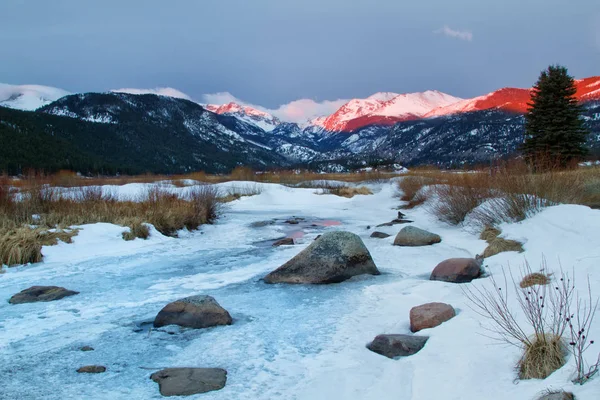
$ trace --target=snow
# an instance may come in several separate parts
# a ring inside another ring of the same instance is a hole
[[[317,190],[247,182],[219,183],[219,190],[260,188],[261,194],[229,203],[217,223],[176,239],[164,237],[154,230],[148,240],[123,241],[120,234],[127,229],[108,224],[84,225],[73,243],[43,248],[44,262],[10,269],[0,276],[0,298],[5,299],[31,285],[59,285],[82,293],[54,302],[16,305],[0,302],[0,372],[4,379],[0,398],[160,399],[157,384],[147,378],[157,369],[176,366],[221,367],[228,369],[228,381],[224,390],[188,397],[192,399],[390,399],[410,400],[449,399],[531,399],[548,387],[572,390],[578,399],[595,399],[600,389],[600,376],[580,387],[570,383],[574,360],[545,380],[515,381],[514,365],[520,356],[518,349],[500,345],[483,335],[482,319],[471,310],[460,285],[427,280],[434,265],[449,257],[471,257],[482,252],[487,244],[469,229],[450,226],[437,221],[422,207],[405,211],[416,226],[441,234],[443,243],[428,247],[403,248],[392,246],[393,238],[370,239],[371,227],[394,218],[399,204],[394,183],[368,184],[375,195],[350,198],[316,194]],[[596,233],[600,222],[600,211],[573,205],[553,206],[521,223],[502,225],[503,237],[523,241],[525,253],[503,253],[487,259],[488,273],[496,275],[504,268],[518,269],[526,258],[535,269],[544,257],[556,273],[559,258],[565,271],[574,271],[578,288],[584,289],[588,274],[595,294],[600,292],[600,238]],[[301,251],[321,232],[341,229],[361,235],[383,275],[362,276],[334,285],[266,285],[259,279]],[[455,306],[458,316],[437,327],[420,332],[431,337],[422,351],[410,357],[394,361],[368,351],[364,346],[379,333],[409,333],[409,309],[430,301],[442,301]],[[166,303],[193,294],[210,294],[233,315],[234,325],[202,330],[179,330],[174,327],[149,331],[147,324]],[[340,226],[296,227],[280,223],[252,229],[251,222],[303,216],[310,221],[340,221]],[[147,189],[144,183],[105,188],[121,198],[134,198]],[[107,373],[92,376],[75,373],[79,366],[98,363],[107,366]],[[297,246],[273,248],[266,241],[289,235],[299,237]],[[589,337],[600,338],[600,320],[596,320]],[[376,228],[393,235],[403,226]],[[489,279],[482,278],[470,285],[489,286]],[[84,344],[96,348],[90,352],[78,351]],[[590,360],[600,350],[592,345]],[[191,188],[171,188],[181,194]]]
[[[37,85],[13,85],[0,83],[0,106],[31,111],[41,107],[72,93],[70,93],[62,89],[52,87]]]

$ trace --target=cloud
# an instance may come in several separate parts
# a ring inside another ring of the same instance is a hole
[[[433,33],[438,34],[442,34],[446,36],[456,38],[462,40],[468,41],[472,41],[473,40],[473,36],[472,32],[468,31],[455,30],[446,25],[445,26],[433,32]]]
[[[193,101],[190,96],[176,89],[168,87],[158,87],[160,88],[148,89],[122,88],[122,89],[111,90],[111,92],[115,92],[133,94],[139,95],[140,94],[153,94],[178,98],[189,100]]]
[[[227,92],[220,92],[216,93],[202,95],[202,101],[207,104],[213,104],[220,105],[234,102],[238,104],[252,107],[262,111],[267,112],[283,121],[300,123],[321,116],[331,114],[348,101],[342,99],[331,101],[328,100],[319,102],[309,99],[299,99],[286,104],[281,105],[275,109],[271,109],[249,103],[242,100]]]

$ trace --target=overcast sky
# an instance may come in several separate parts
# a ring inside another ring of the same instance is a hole
[[[364,97],[379,91],[408,92],[436,89],[460,97],[474,97],[504,86],[528,87],[533,84],[541,70],[551,63],[564,64],[575,77],[600,75],[600,0],[246,0],[111,0],[93,1],[71,0],[0,0],[0,82],[15,84],[39,84],[58,87],[74,92],[132,88],[173,87],[200,101],[208,93],[229,92],[247,102],[273,108],[299,98],[319,101]]]

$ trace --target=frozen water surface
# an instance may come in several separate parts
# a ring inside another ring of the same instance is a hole
[[[217,224],[172,240],[154,231],[149,240],[122,241],[122,228],[107,224],[86,225],[72,243],[44,248],[44,263],[11,269],[0,276],[0,399],[159,399],[158,385],[149,379],[151,373],[166,367],[222,367],[229,372],[224,390],[188,397],[202,399],[431,399],[530,398],[549,385],[570,386],[568,368],[549,377],[550,382],[532,381],[514,385],[512,365],[519,355],[516,349],[490,346],[490,340],[480,335],[480,319],[468,309],[459,286],[426,280],[436,263],[450,257],[473,256],[486,246],[467,230],[439,224],[420,209],[408,213],[418,227],[433,230],[444,238],[441,244],[425,248],[400,248],[391,245],[393,238],[369,239],[375,225],[395,218],[397,202],[392,184],[372,185],[374,196],[357,196],[352,199],[317,195],[313,189],[293,189],[263,184],[263,193],[232,203]],[[361,276],[335,285],[267,285],[259,279],[304,249],[320,233],[341,228],[361,235],[383,275]],[[456,318],[424,333],[432,338],[419,354],[400,360],[390,360],[366,350],[365,345],[379,333],[408,333],[408,313],[411,307],[430,301],[446,301],[459,310]],[[525,242],[534,265],[553,230],[564,236],[552,246],[564,263],[578,263],[581,271],[590,271],[598,238],[588,237],[586,242],[572,230],[564,240],[565,230],[554,215],[542,218],[550,209],[522,225],[508,225],[504,231]],[[154,330],[151,323],[160,309],[170,301],[196,294],[210,294],[233,315],[234,325],[200,330],[182,329],[172,326]],[[8,305],[10,296],[32,285],[58,285],[81,293],[55,302]],[[561,206],[553,209],[574,215],[593,227],[600,219],[585,207]],[[490,269],[523,259],[523,254],[505,253],[489,260]],[[105,365],[108,371],[102,374],[77,374],[75,369],[90,364]],[[284,236],[294,236],[299,245],[273,248],[269,243]],[[599,387],[595,381],[575,393],[584,399]],[[295,215],[306,220],[294,226],[282,222]],[[402,226],[376,228],[394,235]],[[275,223],[253,228],[252,223],[274,219]],[[531,235],[535,229],[545,234],[545,242]],[[87,344],[96,350],[84,352],[79,349]]]

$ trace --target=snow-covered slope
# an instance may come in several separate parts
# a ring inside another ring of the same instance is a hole
[[[52,87],[37,85],[12,85],[0,83],[0,106],[24,110],[34,110],[50,103],[60,98],[70,94],[70,93],[62,89]]]
[[[229,104],[219,105],[209,104],[205,106],[206,109],[215,113],[223,115],[228,115],[233,116],[262,129],[267,132],[269,132],[276,128],[282,122],[278,119],[270,114],[248,106],[243,106],[233,102],[227,103]]]
[[[389,93],[377,93],[365,99],[354,99],[344,105],[329,117],[312,120],[314,124],[320,126],[329,131],[352,131],[365,126],[374,124],[383,125],[391,125],[397,122],[420,118],[435,108],[449,105],[463,100],[438,91],[427,91],[416,93],[401,94]]]

